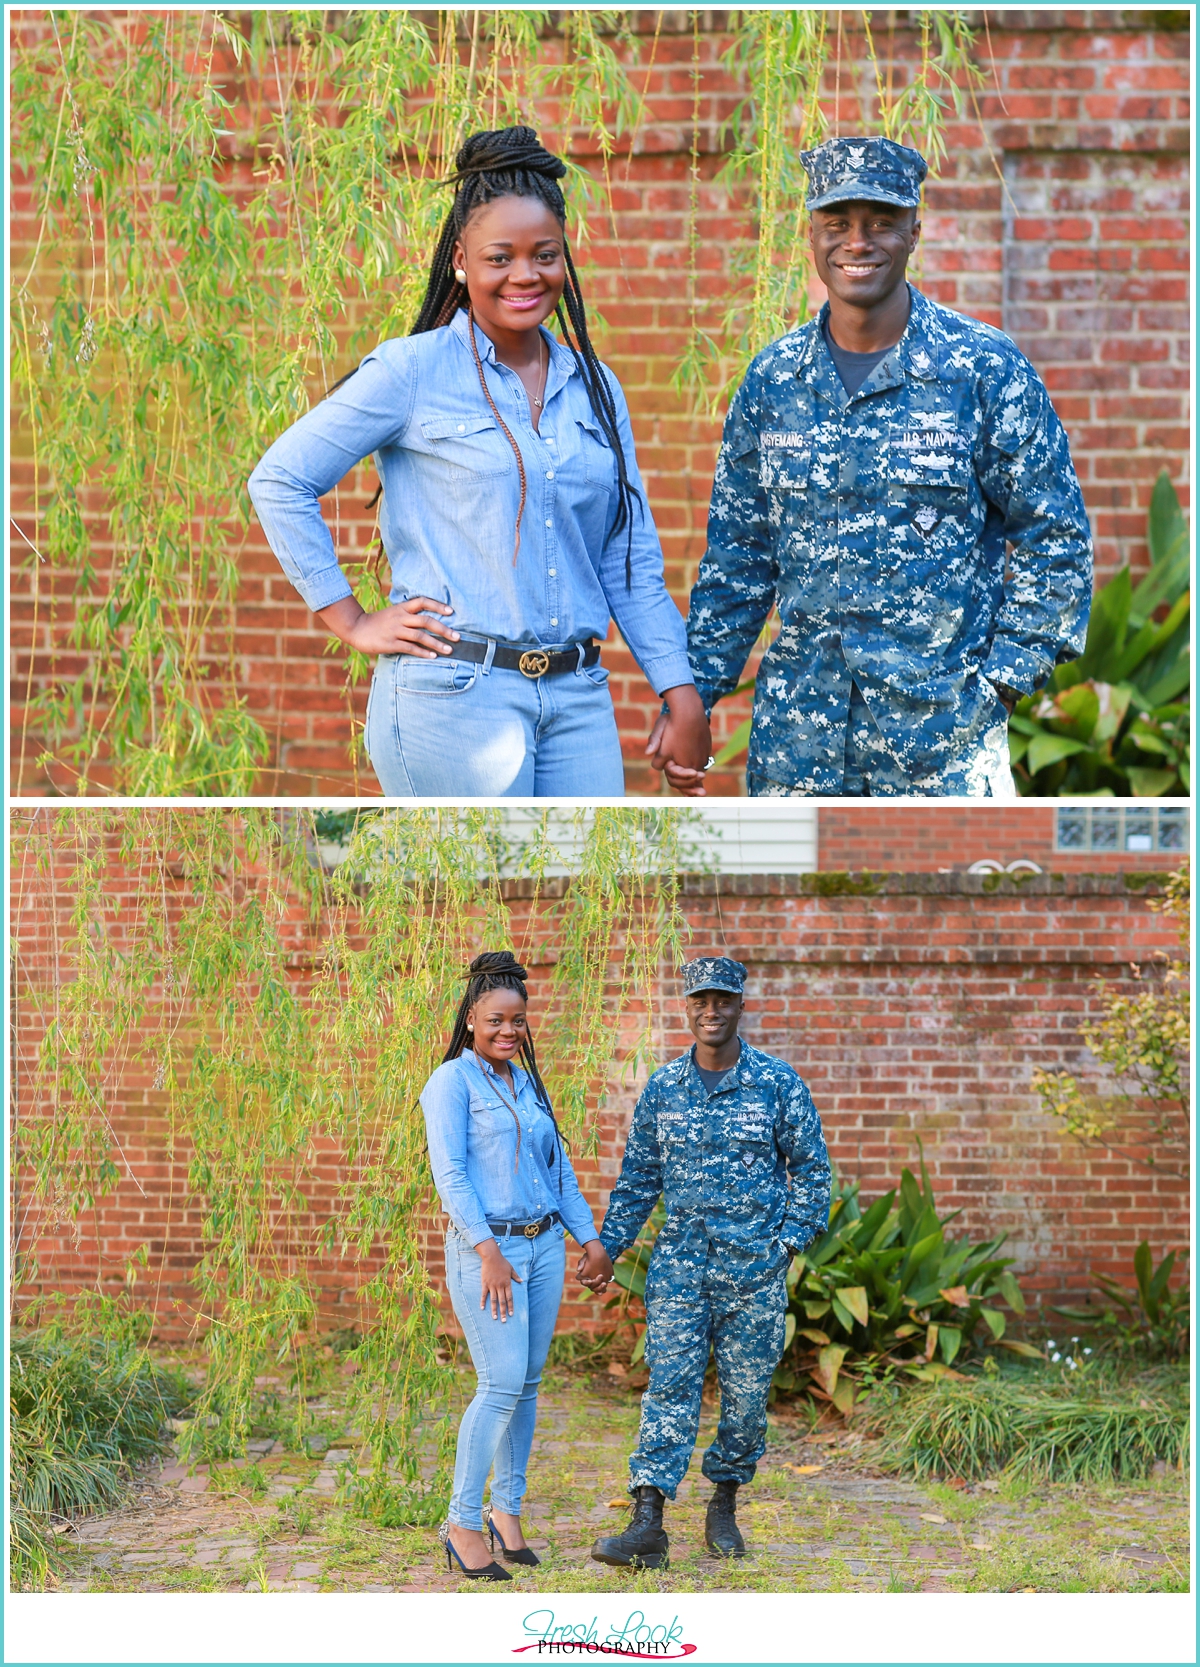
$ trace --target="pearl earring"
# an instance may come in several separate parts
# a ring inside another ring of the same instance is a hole
[[[454,275],[456,280],[460,285],[465,287],[467,279],[466,271],[461,268],[455,268]]]
[[[473,1032],[474,1027],[473,1024],[468,1023],[467,1027],[468,1031]]]

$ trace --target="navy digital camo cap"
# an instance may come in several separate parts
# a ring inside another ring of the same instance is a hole
[[[926,161],[915,149],[884,138],[831,138],[815,149],[801,153],[800,159],[810,179],[806,205],[809,211],[852,200],[887,203],[899,207],[918,207],[920,187],[928,172]]]
[[[742,995],[748,970],[742,963],[727,957],[701,957],[686,963],[682,970],[685,994],[692,994],[707,990],[715,990]]]

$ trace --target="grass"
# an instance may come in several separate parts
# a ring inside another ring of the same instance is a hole
[[[294,1534],[298,1539],[302,1539],[313,1531],[315,1508],[312,1502],[306,1499],[293,1499],[279,1502],[280,1524],[279,1532]]]
[[[13,1585],[18,1589],[42,1589],[51,1573],[53,1520],[76,1518],[114,1505],[126,1486],[133,1466],[160,1450],[165,1422],[183,1408],[189,1392],[180,1374],[155,1366],[142,1345],[126,1334],[106,1337],[72,1335],[60,1324],[36,1332],[13,1331],[10,1340],[10,1546]]]
[[[699,1475],[700,1455],[714,1433],[718,1407],[706,1399],[694,1464],[667,1516],[672,1558],[669,1570],[632,1574],[595,1563],[586,1555],[592,1538],[625,1520],[608,1502],[624,1495],[629,1454],[636,1442],[640,1396],[584,1354],[548,1372],[531,1464],[526,1530],[543,1562],[537,1569],[513,1568],[514,1584],[496,1591],[529,1596],[577,1592],[628,1598],[691,1592],[1185,1591],[1189,1558],[1186,1476],[1175,1471],[1099,1482],[1061,1481],[1013,1465],[975,1482],[954,1474],[948,1462],[919,1480],[878,1466],[883,1442],[908,1426],[930,1397],[926,1388],[907,1388],[847,1430],[825,1421],[816,1429],[808,1404],[772,1408],[767,1453],[738,1510],[753,1554],[741,1564],[721,1564],[704,1553],[703,1518],[710,1487]],[[432,1528],[362,1517],[333,1494],[310,1493],[319,1465],[278,1451],[218,1480],[207,1493],[164,1502],[160,1490],[142,1509],[121,1507],[109,1529],[94,1521],[58,1543],[71,1588],[110,1591],[260,1591],[287,1582],[297,1561],[318,1566],[304,1576],[325,1591],[353,1592],[377,1585],[400,1591],[480,1591],[448,1576]],[[1059,1404],[1114,1394],[1122,1401],[1183,1404],[1182,1374],[1097,1372],[1068,1379],[1048,1368],[1023,1367],[1000,1376],[1000,1393]],[[335,1359],[317,1373],[327,1398],[322,1416],[336,1425],[343,1406]],[[284,1477],[300,1491],[268,1504],[247,1476],[256,1467],[272,1489]],[[465,1407],[475,1383],[466,1366],[459,1373],[458,1407]],[[878,1415],[885,1440],[873,1440],[862,1425]],[[983,1376],[962,1387],[996,1391],[996,1381]],[[337,1446],[354,1446],[354,1432],[344,1423]],[[803,1476],[793,1467],[814,1464],[821,1470]]]
[[[1000,1376],[972,1378],[964,1382],[945,1380],[929,1387],[908,1390],[888,1413],[877,1461],[925,1480],[945,1474],[973,1482],[1003,1471],[1013,1476],[1092,1484],[1146,1479],[1158,1462],[1181,1470],[1189,1455],[1189,1418],[1186,1367],[1122,1377],[1100,1365],[1069,1377],[1057,1372],[1032,1372],[1023,1380]]]
[[[583,1332],[559,1333],[552,1338],[546,1364],[552,1371],[556,1369],[571,1371],[593,1368],[607,1361],[614,1348],[615,1332],[610,1331],[593,1334]]]

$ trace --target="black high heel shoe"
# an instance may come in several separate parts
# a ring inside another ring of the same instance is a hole
[[[499,1582],[511,1581],[512,1577],[506,1570],[494,1561],[481,1568],[467,1568],[449,1537],[449,1523],[445,1521],[439,1530],[439,1538],[446,1551],[448,1572],[454,1572],[451,1558],[458,1563],[462,1575],[468,1579],[480,1579]]]
[[[491,1540],[491,1548],[494,1555],[495,1543],[499,1538],[503,1555],[508,1562],[525,1566],[535,1567],[540,1565],[540,1560],[533,1551],[527,1547],[510,1551],[507,1547],[489,1512],[487,1520],[487,1527]]]

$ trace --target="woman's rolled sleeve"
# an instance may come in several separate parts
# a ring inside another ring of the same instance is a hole
[[[459,1231],[475,1246],[493,1235],[482,1204],[467,1175],[466,1166],[467,1134],[470,1102],[468,1089],[451,1066],[443,1066],[436,1071],[426,1084],[420,1098],[425,1120],[432,1173],[442,1205]]]

